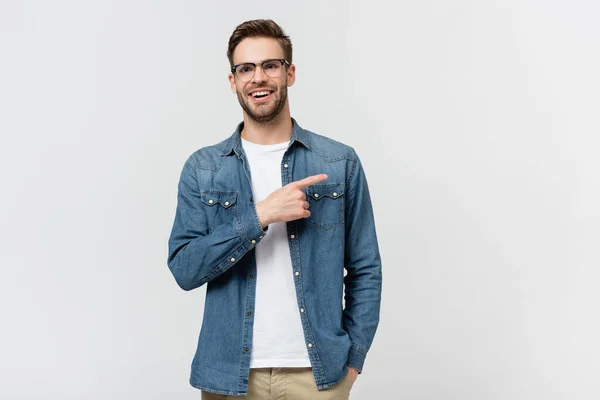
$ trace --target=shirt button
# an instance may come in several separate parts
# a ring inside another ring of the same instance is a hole
[[[252,313],[251,312],[247,312],[247,316],[251,316]]]
[[[299,276],[300,275],[299,271],[296,271],[295,274],[295,276]]]
[[[295,235],[293,234],[289,237],[292,239],[296,238],[295,237]]]
[[[251,242],[252,244],[256,244],[256,240],[252,240]]]
[[[312,343],[308,343],[308,347],[311,348],[313,347]]]
[[[229,204],[229,203],[227,200],[225,203],[225,206],[228,206]],[[335,194],[334,193],[334,195],[335,195]]]
[[[304,308],[302,308],[300,309],[301,313],[304,313],[305,309],[304,311]]]
[[[319,196],[319,194],[315,193],[314,196],[316,198],[320,197]]]
[[[263,238],[262,234],[260,237],[259,235],[259,239],[262,239]]]
[[[254,279],[254,276],[252,275],[249,276],[250,279]]]
[[[334,191],[333,196],[336,197],[337,195],[336,191],[335,193]]]
[[[249,352],[249,348],[247,347],[245,347],[244,350],[245,352]]]
[[[209,201],[209,204],[213,204],[214,202],[211,198]]]
[[[231,262],[235,262],[236,259],[232,257],[230,260]]]
[[[288,168],[288,164],[284,164],[284,168]]]

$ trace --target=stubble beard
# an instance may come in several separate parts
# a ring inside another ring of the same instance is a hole
[[[275,104],[269,106],[265,105],[258,105],[258,110],[263,110],[268,107],[272,110],[269,112],[255,112],[249,103],[253,100],[247,98],[247,95],[244,95],[239,92],[237,94],[238,100],[242,108],[252,120],[258,123],[266,123],[270,122],[280,115],[281,112],[285,105],[287,98],[287,86],[284,85],[278,94]]]

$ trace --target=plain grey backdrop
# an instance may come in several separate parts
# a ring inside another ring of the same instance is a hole
[[[1,170],[0,399],[199,399],[201,393],[187,384],[201,322],[205,288],[184,293],[166,268],[167,242],[175,212],[177,183],[184,162],[191,152],[229,136],[243,115],[227,83],[226,42],[236,25],[248,19],[268,17],[280,23],[292,39],[298,80],[289,92],[292,115],[306,128],[352,145],[362,158],[371,189],[383,263],[384,282],[381,322],[363,372],[353,388],[351,399],[469,400],[600,399],[600,251],[599,117],[600,101],[600,7],[597,1],[315,1],[0,1],[0,164]]]

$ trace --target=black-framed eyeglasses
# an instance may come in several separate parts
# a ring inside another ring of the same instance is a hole
[[[287,64],[289,67],[290,63],[284,59],[269,59],[258,63],[242,63],[232,66],[231,71],[240,81],[247,82],[251,80],[255,73],[257,66],[260,66],[264,73],[271,78],[275,78],[280,76],[283,69],[283,65]]]

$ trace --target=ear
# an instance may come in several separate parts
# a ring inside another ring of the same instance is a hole
[[[232,93],[236,94],[237,92],[235,81],[235,79],[233,75],[233,73],[229,73],[228,77]]]
[[[296,71],[296,69],[295,64],[291,64],[288,68],[287,73],[287,86],[290,87],[295,83]]]

